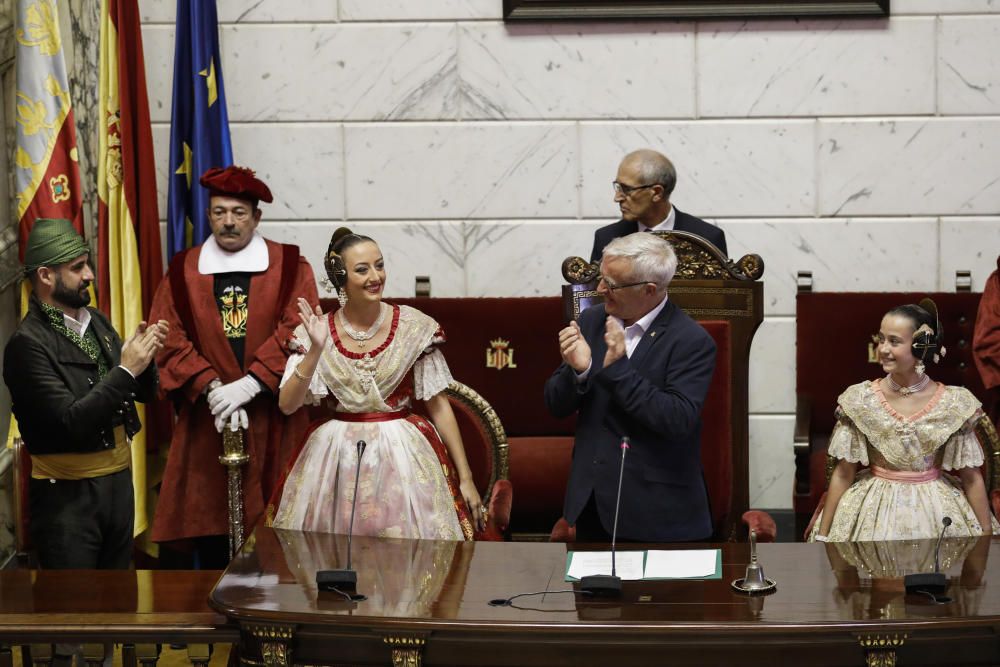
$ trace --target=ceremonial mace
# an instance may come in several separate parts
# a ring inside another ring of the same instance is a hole
[[[228,428],[223,428],[223,454],[219,458],[220,463],[227,467],[228,478],[227,489],[228,495],[229,541],[229,555],[231,560],[244,544],[244,512],[242,486],[242,466],[248,462],[249,458],[244,445],[244,429],[239,429],[234,431]]]

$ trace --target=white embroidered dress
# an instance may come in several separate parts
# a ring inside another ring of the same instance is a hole
[[[428,438],[440,439],[433,426],[424,418],[409,414],[410,402],[433,397],[446,388],[453,378],[437,345],[445,340],[437,321],[409,306],[393,306],[393,321],[388,339],[369,354],[374,363],[342,348],[330,315],[331,334],[309,386],[304,402],[313,405],[332,400],[338,413],[354,413],[374,420],[354,421],[332,417],[310,433],[288,476],[271,522],[277,528],[338,533],[347,533],[351,514],[359,440],[367,442],[362,455],[354,535],[457,540],[471,538],[471,526],[462,526],[447,476],[451,474]],[[303,359],[304,354],[291,355],[281,384],[286,383]],[[294,333],[304,353],[312,344],[302,325]]]
[[[873,474],[872,468],[860,470],[854,482],[841,496],[828,536],[830,542],[897,540],[936,538],[941,531],[943,517],[950,517],[953,522],[945,534],[950,537],[982,535],[982,529],[959,481],[945,472],[983,465],[984,457],[973,427],[983,416],[980,402],[965,388],[939,384],[935,394],[921,411],[909,418],[899,414],[887,403],[879,380],[851,385],[838,399],[838,422],[831,436],[828,451],[835,458],[880,468],[890,477],[911,475],[924,481],[902,481]],[[808,538],[812,542],[822,521],[821,511]],[[993,533],[1000,531],[994,518]]]

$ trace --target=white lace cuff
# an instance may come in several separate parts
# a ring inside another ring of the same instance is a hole
[[[970,467],[977,468],[983,464],[984,460],[983,452],[975,432],[962,429],[951,436],[945,444],[941,467],[945,470],[957,470]]]
[[[432,348],[430,352],[426,353],[416,361],[413,368],[414,374],[414,394],[416,399],[423,400],[431,398],[447,388],[453,379],[443,354],[437,348]]]
[[[852,463],[860,463],[867,466],[869,463],[866,439],[853,423],[846,418],[842,418],[836,424],[831,435],[828,447],[828,453],[835,458],[845,460]]]

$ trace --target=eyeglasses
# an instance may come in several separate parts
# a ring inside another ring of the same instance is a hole
[[[612,281],[603,276],[602,276],[599,282],[603,282],[609,291],[614,292],[623,289],[641,285],[649,284],[649,281],[642,281],[634,282],[622,285],[617,285]]]
[[[634,186],[629,186],[613,180],[613,188],[616,195],[621,195],[625,197],[630,197],[635,192],[642,189],[653,187],[660,184],[656,183]]]

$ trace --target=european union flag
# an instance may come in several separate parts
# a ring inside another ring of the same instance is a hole
[[[167,226],[168,260],[185,248],[201,244],[210,234],[207,216],[210,193],[198,183],[199,176],[207,169],[214,166],[224,167],[232,164],[232,150],[219,51],[216,0],[177,0],[177,6],[169,168]]]

